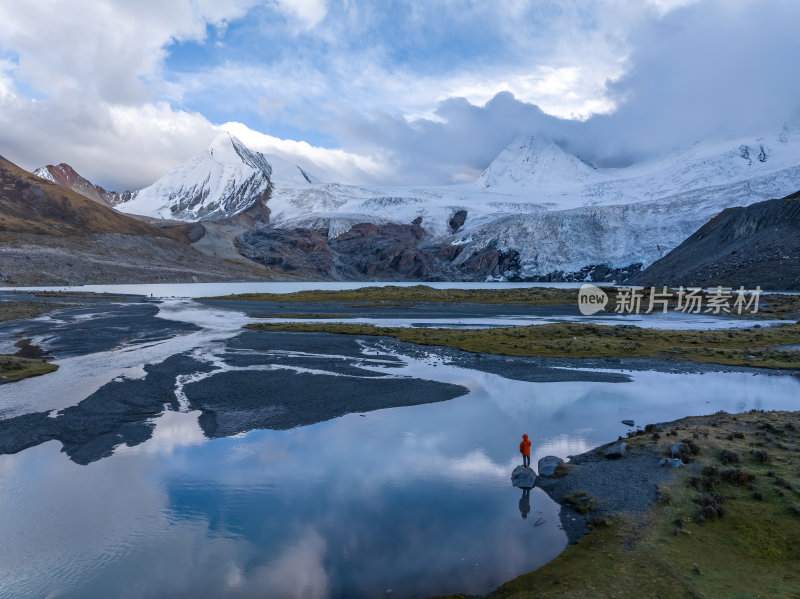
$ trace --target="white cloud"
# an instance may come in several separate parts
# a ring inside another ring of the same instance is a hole
[[[282,139],[257,132],[240,123],[213,124],[200,114],[174,109],[165,102],[151,103],[135,106],[96,104],[91,107],[92,115],[79,116],[79,107],[70,106],[66,114],[59,113],[62,108],[43,101],[32,107],[31,102],[16,96],[4,97],[0,93],[0,128],[3,148],[1,153],[30,171],[45,164],[66,161],[85,177],[110,189],[137,189],[150,184],[183,161],[202,151],[220,130],[229,131],[254,150],[276,154],[299,164],[323,180],[345,182],[376,181],[389,177],[385,161],[378,155],[363,155],[338,149],[330,149],[313,146],[308,143]],[[83,125],[76,128],[72,119],[78,119]],[[30,144],[30,139],[37,139],[37,144]]]
[[[331,149],[312,146],[306,142],[282,139],[253,130],[241,123],[229,122],[215,128],[232,133],[250,148],[268,154],[275,154],[296,163],[324,181],[337,182],[379,181],[391,176],[385,159],[379,155],[363,155],[339,149]]]
[[[96,97],[115,102],[140,102],[152,96],[158,81],[166,46],[174,41],[199,40],[206,36],[206,24],[217,24],[229,19],[240,17],[255,0],[241,0],[223,3],[188,0],[138,0],[134,2],[116,2],[112,0],[75,0],[67,3],[57,0],[41,0],[37,2],[0,2],[0,48],[18,55],[19,68],[15,76],[47,95],[56,98],[65,94],[87,98]]]
[[[658,12],[662,16],[673,10],[696,3],[700,0],[647,0]]]
[[[0,59],[0,101],[5,97],[10,97],[14,92],[15,88],[12,73],[16,68],[17,64],[9,59]]]
[[[537,105],[547,114],[566,119],[585,120],[596,114],[607,114],[613,112],[617,105],[616,101],[610,96],[606,83],[619,77],[624,73],[620,65],[605,69],[588,69],[582,66],[570,66],[559,68],[543,66],[534,69],[532,73],[516,73],[501,79],[482,80],[463,76],[445,83],[438,95],[438,100],[443,101],[452,97],[462,97],[477,105],[484,105],[499,93],[508,91],[521,101]]]
[[[352,0],[342,3],[319,0],[193,0],[89,1],[41,0],[34,2],[0,2],[0,153],[29,169],[51,162],[69,161],[80,173],[110,188],[132,188],[146,185],[204,147],[218,129],[227,128],[252,147],[294,160],[326,180],[438,183],[474,177],[517,133],[541,130],[584,156],[599,162],[654,153],[712,134],[762,131],[788,116],[800,95],[789,60],[797,54],[797,2],[779,1],[766,8],[752,1],[624,0],[513,2],[499,6],[477,0],[397,3],[407,21],[396,23],[401,44],[393,36],[395,24],[382,21],[384,5]],[[265,61],[244,59],[248,52],[231,52],[229,62],[194,65],[183,73],[168,71],[165,59],[176,43],[205,40],[210,27],[218,36],[253,7],[255,16],[271,16],[270,27],[283,30],[282,46],[269,47]],[[272,123],[333,141],[340,149],[326,149],[257,132],[258,114],[267,130]],[[440,50],[455,56],[452,66],[438,55]],[[216,110],[212,118],[188,107]],[[437,46],[439,38],[452,40],[455,47]],[[431,56],[404,58],[418,50]]]
[[[182,92],[160,79],[167,46],[174,41],[204,40],[208,23],[222,29],[228,20],[243,16],[256,0],[220,3],[213,0],[144,0],[137,3],[77,0],[66,11],[63,2],[43,0],[39,2],[0,3],[0,50],[11,53],[12,58],[0,58],[0,153],[31,170],[46,163],[69,162],[84,176],[111,189],[135,189],[149,184],[182,161],[203,149],[219,128],[199,113],[177,108],[164,101],[155,101],[159,91]],[[249,142],[302,162],[320,164],[321,178],[340,170],[346,178],[364,179],[381,172],[376,158],[314,147],[304,142],[293,142],[259,134],[233,122],[228,128]],[[324,17],[325,2],[286,2],[281,7],[310,27]],[[43,95],[36,103],[22,94],[16,80]]]
[[[326,0],[274,0],[277,8],[292,21],[299,25],[301,29],[308,30],[312,29],[320,23],[325,17],[327,13],[327,4]]]

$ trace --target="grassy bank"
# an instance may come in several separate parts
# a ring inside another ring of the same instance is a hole
[[[4,302],[0,302],[0,322],[28,318],[34,318],[50,311],[64,307],[64,306],[51,303],[20,301],[8,301]]]
[[[0,383],[11,382],[34,376],[42,375],[57,370],[58,366],[49,363],[40,359],[33,359],[10,355],[0,355]]]
[[[658,455],[668,455],[669,444],[684,440],[687,465],[674,471],[671,481],[660,488],[661,499],[643,516],[620,514],[597,519],[594,529],[544,567],[506,583],[489,595],[492,599],[630,597],[698,598],[703,597],[747,598],[758,597],[797,597],[800,589],[800,457],[800,412],[754,412],[737,415],[722,414],[688,418],[655,427],[627,440],[632,449],[649,450]],[[601,469],[606,462],[599,461],[590,466]],[[571,474],[569,468],[564,478],[568,481]]]
[[[541,287],[485,289],[436,289],[425,285],[403,286],[389,286],[367,287],[349,290],[311,290],[280,294],[254,293],[202,298],[199,299],[311,303],[335,302],[374,305],[387,305],[409,303],[453,303],[505,304],[537,306],[556,305],[574,305],[577,314],[578,288],[553,288]],[[765,294],[761,296],[759,311],[755,316],[800,318],[800,295]],[[602,288],[610,298],[606,311],[613,311],[617,304],[618,288],[608,286]],[[642,292],[642,311],[648,308],[651,288],[644,288]],[[703,294],[703,305],[707,304],[709,294]],[[669,305],[672,310],[676,306],[673,300]]]
[[[477,303],[500,304],[552,304],[573,303],[577,301],[577,289],[536,288],[486,289],[435,289],[425,285],[405,286],[386,286],[339,290],[311,290],[280,294],[254,293],[205,298],[201,299],[315,303],[320,302],[339,302],[372,304],[397,303]]]
[[[756,328],[740,330],[696,331],[657,330],[630,326],[610,326],[590,324],[564,323],[472,330],[392,327],[339,323],[255,323],[246,326],[251,329],[274,331],[325,332],[356,335],[386,336],[422,345],[447,346],[467,351],[493,353],[502,355],[577,358],[600,357],[644,357],[658,359],[674,359],[730,365],[788,369],[800,369],[800,351],[774,349],[776,346],[800,344],[800,324],[789,324],[771,328]]]

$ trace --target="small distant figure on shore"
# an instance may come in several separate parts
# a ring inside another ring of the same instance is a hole
[[[523,433],[523,440],[520,444],[520,451],[523,457],[523,465],[526,469],[530,469],[530,450],[532,443],[528,439],[528,435]]]

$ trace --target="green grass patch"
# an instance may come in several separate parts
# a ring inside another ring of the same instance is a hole
[[[49,303],[21,301],[4,301],[0,303],[0,322],[20,319],[33,318],[41,315],[47,312],[65,307],[66,306]]]
[[[467,351],[515,356],[561,357],[570,358],[609,357],[644,357],[658,359],[672,359],[740,366],[749,366],[782,369],[800,369],[800,352],[774,349],[776,346],[800,343],[800,324],[788,324],[777,327],[711,331],[689,331],[659,330],[623,325],[615,326],[573,323],[563,323],[484,329],[447,329],[392,327],[378,327],[370,325],[342,323],[252,323],[247,328],[260,330],[308,332],[323,332],[357,335],[385,336],[422,345],[447,346]]]
[[[446,304],[465,303],[531,305],[573,305],[577,314],[578,289],[541,287],[482,289],[436,289],[425,285],[403,286],[386,285],[346,290],[309,290],[283,294],[255,293],[208,297],[199,299],[321,303],[326,302],[347,302],[359,305],[400,305],[404,303],[442,303]],[[741,315],[745,317],[800,317],[800,295],[764,294],[760,298],[759,311],[756,315]],[[610,285],[602,287],[610,299],[605,311],[615,311],[618,289]],[[642,289],[642,312],[648,308],[651,287]],[[670,310],[674,309],[677,296],[673,289],[673,299],[670,303]],[[703,305],[707,304],[708,293],[702,293]]]
[[[574,507],[577,512],[581,514],[586,514],[595,511],[597,508],[597,502],[590,494],[585,491],[578,491],[578,492],[564,496],[562,501]]]
[[[52,372],[58,369],[58,366],[39,359],[33,359],[7,355],[0,355],[0,383],[11,382],[34,376],[38,376]]]
[[[435,289],[426,285],[404,286],[387,285],[346,290],[310,290],[280,294],[258,293],[241,294],[204,298],[200,299],[264,301],[277,302],[343,302],[369,304],[426,303],[476,303],[499,304],[552,304],[573,303],[577,306],[578,290],[536,287],[529,288],[491,289]]]
[[[309,313],[288,313],[284,314],[260,315],[249,315],[250,318],[262,318],[266,319],[270,318],[291,319],[334,319],[349,318],[351,315],[341,314]]]

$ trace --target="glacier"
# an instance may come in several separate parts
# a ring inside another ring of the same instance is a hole
[[[205,151],[116,207],[133,214],[190,221],[227,219],[262,201],[269,210],[269,226],[279,229],[312,229],[334,240],[358,223],[407,224],[420,218],[427,245],[455,247],[453,265],[465,264],[489,248],[518,253],[518,265],[505,276],[521,279],[543,277],[556,273],[574,273],[594,264],[620,270],[633,264],[647,265],[662,257],[723,209],[787,195],[800,189],[800,129],[786,127],[775,135],[701,142],[659,158],[620,168],[596,168],[541,135],[521,136],[510,143],[474,182],[435,187],[353,185],[326,183],[281,157],[254,152],[228,133],[220,134]],[[453,214],[464,212],[463,224],[453,228]]]

